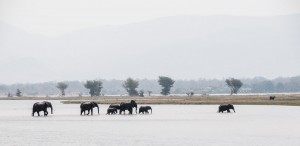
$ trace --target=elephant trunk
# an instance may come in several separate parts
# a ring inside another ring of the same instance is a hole
[[[134,105],[136,112],[137,115],[137,104]]]
[[[150,108],[151,112],[152,115],[152,108]]]
[[[53,108],[51,104],[50,106],[51,110],[51,114],[53,114]]]
[[[235,111],[234,106],[233,108],[232,108],[235,113]]]
[[[137,113],[137,106],[135,107],[136,111],[136,115]]]
[[[99,115],[99,106],[97,104],[98,113]]]

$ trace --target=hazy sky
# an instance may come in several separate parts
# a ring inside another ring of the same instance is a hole
[[[112,79],[126,79],[127,77],[156,79],[158,75],[164,75],[179,79],[218,78],[237,77],[235,78],[262,76],[269,78],[292,76],[300,75],[300,41],[300,0],[209,0],[205,1],[195,0],[83,0],[0,0],[0,83],[36,82],[68,80],[82,80],[99,78]]]
[[[142,21],[159,17],[181,15],[236,15],[255,16],[278,15],[283,15],[287,14],[300,13],[300,0],[205,0],[126,0],[48,0],[0,0],[0,21],[1,21],[33,33],[41,34],[49,36],[54,36],[62,34],[69,31],[85,28],[108,25],[117,25]]]

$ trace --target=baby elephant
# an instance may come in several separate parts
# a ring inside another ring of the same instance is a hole
[[[120,105],[118,104],[112,104],[108,107],[111,108],[116,108],[118,111],[120,109]]]
[[[234,106],[231,104],[227,104],[229,105],[220,105],[219,108],[218,112],[220,113],[220,112],[224,113],[222,112],[225,111],[230,112],[230,108],[231,109],[235,112]]]
[[[143,113],[149,113],[148,110],[151,110],[151,115],[152,113],[152,108],[149,106],[141,106],[139,109],[139,115],[141,113],[145,114]]]
[[[107,115],[110,114],[108,115],[112,114],[116,114],[117,113],[117,109],[115,108],[108,108],[107,110],[107,114],[105,115]]]

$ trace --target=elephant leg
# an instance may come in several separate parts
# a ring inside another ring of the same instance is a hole
[[[39,116],[40,116],[39,111],[37,111],[38,115]]]
[[[34,113],[36,112],[32,112],[32,116],[34,116]]]
[[[44,111],[44,116],[47,116],[48,114],[48,112],[46,111]]]
[[[91,115],[93,115],[93,108],[91,108]]]
[[[90,113],[90,110],[89,108],[87,115],[91,114]]]
[[[230,113],[230,109],[226,109],[228,110],[226,111]]]
[[[82,116],[83,111],[81,108],[80,116],[81,114]]]

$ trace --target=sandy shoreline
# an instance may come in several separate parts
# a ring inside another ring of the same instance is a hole
[[[284,94],[277,94],[275,100],[269,100],[269,95],[213,95],[186,97],[188,96],[153,96],[139,97],[117,96],[111,96],[89,97],[8,97],[0,98],[0,100],[61,100],[62,103],[67,104],[78,104],[82,102],[87,101],[93,100],[100,104],[117,104],[122,102],[126,102],[130,100],[135,100],[139,104],[197,104],[209,105],[212,104],[225,104],[229,103],[239,105],[281,105],[300,106],[300,94],[292,94],[288,95]]]

